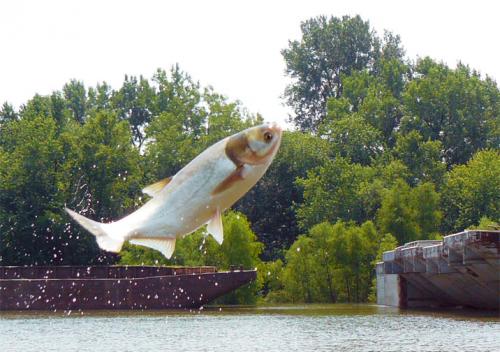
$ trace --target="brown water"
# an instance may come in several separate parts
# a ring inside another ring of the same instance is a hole
[[[497,313],[489,313],[474,311],[409,311],[371,305],[338,305],[279,306],[251,308],[216,308],[191,311],[117,312],[113,311],[36,313],[0,312],[0,352],[21,351],[218,351],[455,351],[500,351],[500,320]]]

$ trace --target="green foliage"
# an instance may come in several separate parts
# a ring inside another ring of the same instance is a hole
[[[319,127],[319,134],[329,141],[332,154],[340,156],[349,160],[354,163],[358,163],[362,165],[368,165],[382,153],[384,149],[384,145],[381,132],[373,127],[362,118],[353,114],[340,119],[327,120]],[[330,100],[336,102],[339,100]]]
[[[415,68],[415,74],[417,78],[407,84],[403,97],[406,115],[402,124],[402,131],[416,130],[421,134],[424,140],[439,140],[442,144],[444,158],[449,166],[458,163],[465,163],[477,151],[483,148],[492,147],[498,148],[498,145],[489,145],[496,138],[490,135],[490,128],[500,115],[500,92],[496,83],[490,80],[481,80],[478,73],[463,65],[459,65],[454,71],[443,64],[436,63],[429,58],[424,58],[418,62]]]
[[[377,213],[377,223],[382,233],[389,233],[395,236],[399,244],[421,239],[428,239],[434,237],[438,230],[442,219],[442,214],[439,209],[440,203],[440,199],[439,195],[435,190],[434,185],[430,183],[424,183],[415,188],[411,189],[407,183],[400,179],[396,182],[392,188],[383,191],[382,203]]]
[[[53,224],[55,215],[64,198],[58,193],[57,185],[63,176],[60,170],[63,156],[61,145],[57,139],[57,130],[54,119],[48,117],[41,116],[11,121],[2,128],[0,156],[0,256],[2,265],[45,264],[53,263],[53,259],[62,254],[61,250],[63,238],[60,224]]]
[[[18,115],[12,105],[6,102],[5,101],[0,109],[0,129],[3,124],[9,121],[10,121],[14,120],[18,118]]]
[[[314,282],[314,260],[313,243],[312,239],[304,235],[300,235],[287,252],[286,255],[286,261],[287,265],[283,275],[283,283],[284,289],[287,294],[288,298],[291,302],[302,302],[311,303],[316,297],[317,283]]]
[[[459,165],[453,168],[447,177],[443,189],[443,210],[446,215],[444,226],[445,231],[460,231],[474,224],[478,224],[482,217],[487,217],[497,222],[500,220],[500,173],[500,151],[498,150],[486,150],[478,153],[465,165]]]
[[[300,236],[287,252],[286,257],[287,264],[282,274],[282,287],[278,297],[293,302],[334,302],[338,301],[351,302],[361,302],[367,299],[370,289],[370,284],[374,274],[372,263],[380,249],[382,242],[386,247],[388,239],[381,238],[372,222],[366,222],[359,226],[339,222],[334,225],[323,223],[314,226],[307,235]]]
[[[261,262],[257,268],[258,279],[262,284],[261,295],[265,297],[266,301],[271,302],[279,302],[286,301],[283,291],[282,277],[284,265],[283,261],[280,258],[275,261]]]
[[[80,123],[84,122],[86,115],[86,107],[87,93],[85,87],[83,83],[76,80],[71,80],[70,82],[64,85],[63,90],[65,100],[68,108],[71,112],[73,119]]]
[[[363,185],[370,180],[373,173],[373,169],[356,164],[353,164],[344,158],[338,157],[332,160],[326,160],[323,165],[309,171],[306,178],[301,178],[296,181],[304,189],[304,201],[297,210],[297,215],[300,225],[304,230],[313,226],[313,225],[324,221],[335,222],[340,219],[348,221],[353,220],[359,223],[363,222],[366,218],[366,213],[364,208],[359,200],[359,196]]]
[[[413,189],[411,203],[413,209],[415,222],[418,227],[419,237],[423,239],[433,239],[438,233],[442,219],[442,213],[440,209],[440,195],[435,190],[433,183],[422,183]]]
[[[294,110],[296,115],[294,119],[295,124],[303,130],[316,129],[326,114],[326,102],[331,97],[339,98],[342,94],[342,83],[341,74],[349,75],[352,71],[364,69],[370,64],[374,55],[374,35],[368,24],[358,16],[353,17],[345,16],[341,18],[320,16],[301,23],[302,37],[301,41],[290,41],[287,49],[281,51],[287,67],[286,73],[295,81],[284,91],[288,103]]]
[[[343,96],[347,98],[350,104],[349,111],[356,113],[374,128],[379,131],[384,138],[386,145],[393,147],[395,139],[394,133],[399,126],[402,115],[401,99],[401,95],[404,88],[407,74],[410,68],[399,59],[382,59],[376,62],[377,68],[371,72],[366,70],[354,72],[349,76],[344,77],[344,85]],[[329,105],[329,114],[332,109]]]
[[[500,224],[498,221],[494,221],[485,216],[482,216],[480,220],[478,225],[469,227],[469,229],[486,230],[500,230]]]
[[[115,114],[106,111],[102,111],[90,116],[82,127],[72,126],[72,131],[64,133],[67,151],[70,157],[65,166],[71,176],[67,191],[73,193],[73,198],[66,203],[72,208],[100,219],[108,221],[117,216],[123,215],[136,204],[132,196],[140,189],[139,181],[142,176],[139,166],[139,153],[131,144],[131,136],[128,123],[119,120]]]
[[[99,86],[93,94],[96,108],[100,109],[105,108],[112,104],[117,110],[120,118],[129,122],[134,141],[138,148],[142,147],[146,137],[144,130],[144,126],[150,123],[156,103],[156,91],[151,85],[149,81],[141,76],[139,78],[132,76],[130,77],[126,76],[122,86],[118,91],[114,92],[110,102],[110,94],[108,86],[106,84]]]
[[[416,185],[422,182],[432,182],[439,185],[442,181],[446,170],[446,165],[442,162],[441,147],[441,142],[437,141],[430,141],[424,142],[422,137],[418,131],[413,130],[406,135],[399,135],[394,150],[396,158],[402,161],[408,168],[411,173],[411,184]]]

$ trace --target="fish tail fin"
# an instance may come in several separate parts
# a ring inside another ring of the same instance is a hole
[[[98,244],[101,249],[112,252],[119,252],[123,246],[124,240],[124,236],[117,237],[116,235],[112,235],[115,229],[113,226],[115,224],[106,224],[97,222],[89,219],[65,207],[66,212],[76,221],[83,227],[95,236]]]

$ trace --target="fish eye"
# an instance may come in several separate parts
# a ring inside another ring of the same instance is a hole
[[[268,143],[273,139],[273,134],[271,132],[267,131],[264,134],[264,140],[267,144]]]

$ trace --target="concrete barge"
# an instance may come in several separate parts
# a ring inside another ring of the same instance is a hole
[[[463,232],[447,236],[441,241],[417,241],[409,243],[383,254],[383,261],[378,263],[376,268],[377,280],[377,304],[404,308],[421,307],[455,307],[459,306],[495,310],[500,310],[500,231],[490,231],[468,230]]]
[[[256,271],[242,269],[220,272],[214,267],[168,267],[146,266],[36,266],[32,267],[0,266],[0,310],[84,310],[107,309],[176,309],[197,308],[210,302],[216,298],[256,279]]]

